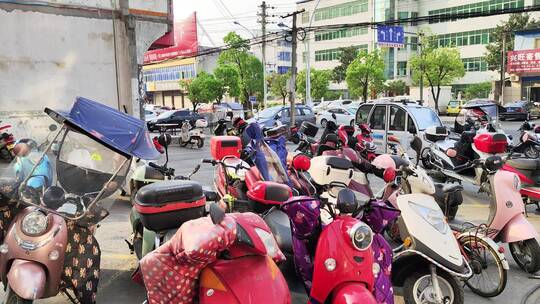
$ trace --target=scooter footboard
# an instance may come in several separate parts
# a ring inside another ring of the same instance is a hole
[[[45,292],[46,282],[46,274],[43,266],[34,262],[17,259],[13,261],[13,262],[7,275],[8,283],[12,290],[19,296],[24,299],[33,300],[42,298]]]
[[[372,293],[371,294],[364,284],[357,282],[349,282],[343,284],[336,288],[332,294],[331,304],[353,304],[358,303],[369,304],[373,304],[377,303]]]
[[[538,238],[538,233],[532,224],[527,220],[523,214],[518,214],[509,221],[503,228],[500,232],[499,235],[502,242],[507,243],[515,242],[533,238]]]

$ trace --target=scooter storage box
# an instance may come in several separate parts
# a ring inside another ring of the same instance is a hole
[[[240,153],[242,148],[241,140],[240,137],[234,136],[212,136],[210,142],[210,146],[211,154],[214,160],[222,160],[224,157],[229,156],[240,157]]]
[[[310,122],[306,121],[303,121],[300,126],[299,131],[309,137],[315,137],[318,131],[318,127],[314,124]]]
[[[498,133],[483,133],[475,136],[474,140],[474,144],[477,149],[482,152],[491,154],[502,153],[506,152],[508,143],[507,138],[504,134]]]
[[[163,231],[180,227],[184,222],[204,216],[206,199],[201,184],[193,181],[185,180],[172,180],[154,183],[143,187],[137,192],[134,202],[135,209],[140,215],[141,221],[144,227],[153,231]]]
[[[255,202],[254,207],[257,212],[263,212],[275,205],[280,205],[287,200],[292,197],[292,191],[290,187],[286,185],[274,182],[268,181],[256,181],[253,185],[247,192],[248,198],[254,202]]]
[[[449,133],[446,127],[436,126],[431,126],[433,127],[428,127],[425,132],[426,139],[432,142],[436,142],[442,140],[444,140],[447,136],[448,138]]]
[[[353,165],[351,161],[344,158],[333,156],[318,156],[311,159],[311,165],[308,171],[314,182],[319,185],[323,186],[335,183],[349,185],[354,173]]]

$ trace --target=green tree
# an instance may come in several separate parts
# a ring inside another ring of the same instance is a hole
[[[388,94],[393,96],[402,95],[406,93],[407,87],[406,83],[402,80],[393,80],[395,81],[390,81],[386,83],[386,90]]]
[[[274,73],[269,76],[267,80],[270,91],[274,96],[283,98],[282,99],[282,104],[285,105],[287,94],[288,96],[287,83],[290,76],[290,73],[282,74]]]
[[[193,80],[187,81],[181,81],[181,86],[188,91],[188,97],[192,103],[194,112],[198,104],[203,103],[208,103],[217,100],[220,95],[222,88],[222,84],[212,75],[204,72],[200,72]]]
[[[384,72],[384,68],[385,64],[380,51],[376,50],[369,52],[365,50],[361,50],[356,57],[347,68],[345,81],[346,80],[349,91],[354,96],[362,96],[365,102],[368,98],[370,87],[375,88],[381,87],[385,79]]]
[[[449,85],[455,80],[464,76],[465,72],[464,66],[460,56],[459,50],[456,48],[445,47],[441,48],[433,48],[427,41],[431,38],[426,38],[424,43],[425,47],[420,55],[413,56],[410,61],[413,74],[413,79],[416,83],[420,83],[420,75],[423,75],[424,83],[425,84],[430,86],[432,95],[435,103],[435,108],[438,112],[438,102],[442,85]]]
[[[514,49],[514,31],[516,31],[540,27],[540,20],[536,20],[532,18],[526,13],[521,14],[513,14],[505,21],[498,25],[494,31],[490,33],[490,42],[486,47],[485,59],[490,70],[495,70],[500,71],[501,67],[501,60],[503,39],[506,35],[506,51],[510,51]]]
[[[240,94],[239,77],[238,73],[234,66],[229,64],[222,64],[218,65],[214,71],[214,76],[220,84],[221,88],[216,102],[220,103],[224,95],[227,94],[232,97],[239,97]]]
[[[310,69],[311,93],[312,98],[316,100],[320,100],[327,94],[328,88],[331,78],[331,72],[327,70],[322,70]],[[298,94],[305,96],[306,94],[306,73],[304,69],[298,73],[296,80],[296,89]]]
[[[256,57],[249,53],[249,46],[248,41],[242,38],[234,32],[230,32],[223,39],[227,46],[226,50],[222,51],[218,59],[218,65],[231,65],[237,71],[239,79],[240,100],[244,103],[244,107],[247,108],[247,101],[249,100],[249,96],[256,95],[260,101],[261,100],[263,89],[263,81],[262,64]]]
[[[465,99],[483,98],[487,98],[490,92],[491,92],[492,86],[490,82],[484,82],[480,83],[472,84],[465,89],[464,94]]]
[[[358,53],[358,48],[353,46],[348,47],[344,47],[340,48],[340,52],[339,59],[340,65],[336,66],[332,71],[332,80],[338,83],[345,81],[346,73],[347,69],[350,64],[356,57]]]

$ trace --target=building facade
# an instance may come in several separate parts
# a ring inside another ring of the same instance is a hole
[[[466,73],[464,77],[455,81],[451,88],[455,96],[469,85],[498,79],[498,72],[490,71],[484,59],[487,44],[492,40],[490,34],[498,24],[508,19],[508,15],[498,15],[440,22],[425,22],[417,24],[404,24],[405,44],[404,48],[387,48],[385,55],[387,80],[400,79],[411,85],[411,70],[408,62],[412,55],[419,52],[418,44],[419,38],[417,33],[421,31],[435,35],[437,46],[456,46],[460,51]],[[317,26],[356,23],[372,21],[380,22],[385,21],[443,14],[451,14],[488,11],[496,9],[521,8],[534,4],[535,0],[488,0],[481,1],[459,0],[451,1],[405,0],[321,0],[315,10],[316,0],[297,1],[297,9],[305,9],[301,19],[301,27],[308,27],[314,13],[312,26]],[[377,48],[376,29],[369,27],[349,27],[344,29],[325,30],[310,32],[304,44],[309,40],[311,44],[310,49],[311,66],[316,69],[331,69],[338,65],[339,48],[349,46],[370,50]],[[305,47],[300,46],[298,52],[300,60],[298,69],[305,69],[306,56]],[[333,84],[332,89],[344,89],[346,84]],[[536,12],[532,16],[538,18],[540,14]]]

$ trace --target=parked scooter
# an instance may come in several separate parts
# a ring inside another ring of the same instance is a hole
[[[196,297],[199,303],[266,303],[287,304],[291,302],[289,290],[285,279],[274,262],[282,260],[282,256],[269,229],[261,218],[253,213],[233,214],[226,214],[215,204],[210,204],[210,217],[199,218],[184,222],[171,239],[143,258],[140,262],[140,268],[147,292],[148,302],[152,304],[166,301],[172,303],[192,302]],[[167,216],[167,212],[148,214],[143,217],[145,226],[151,229],[163,225],[165,220],[170,227],[177,226],[190,217],[188,209],[173,211],[175,215],[180,216],[180,221]],[[177,196],[182,191],[178,188]],[[154,187],[158,183],[146,187]],[[143,188],[140,193],[147,190]]]
[[[510,157],[515,153],[524,155],[525,157],[533,159],[538,159],[540,156],[540,142],[538,138],[536,133],[533,132],[534,124],[531,125],[528,121],[525,121],[519,129],[520,133],[519,139],[519,143],[511,148],[509,156]]]
[[[202,148],[204,145],[204,140],[206,136],[204,133],[204,130],[208,125],[205,119],[199,119],[195,121],[195,125],[193,127],[188,120],[183,120],[180,133],[179,142],[180,146],[184,147],[188,145],[195,145],[199,148]]]
[[[540,159],[511,158],[506,160],[505,164],[503,165],[502,170],[508,171],[517,174],[521,183],[520,192],[525,204],[534,204],[537,206],[537,210],[540,210]]]
[[[7,162],[11,162],[13,159],[13,153],[12,151],[14,147],[15,143],[15,139],[13,135],[14,134],[9,133],[8,130],[12,126],[8,124],[6,125],[0,126],[0,159]]]
[[[227,125],[228,121],[224,119],[219,119],[217,122],[216,126],[213,131],[213,134],[216,136],[220,136],[229,135],[233,136],[237,135],[235,129],[231,127],[229,129]]]
[[[507,280],[508,263],[500,247],[486,235],[482,233],[484,225],[476,226],[470,223],[460,224],[451,221],[450,227],[454,230],[454,234],[459,243],[462,254],[473,270],[473,275],[464,282],[475,293],[484,297],[495,297],[504,291]],[[382,167],[387,163],[392,167],[402,166],[401,173],[398,185],[387,185],[384,189],[384,196],[393,205],[397,205],[395,196],[401,193],[407,194],[420,193],[433,196],[448,219],[453,220],[458,207],[462,200],[462,186],[453,184],[448,185],[435,184],[427,174],[424,169],[414,164],[408,154],[408,139],[400,140],[394,136],[389,136],[388,140],[390,148],[397,156],[381,155],[374,162],[380,162]],[[414,135],[411,146],[418,153],[421,148],[421,139]],[[389,236],[396,231],[389,230]]]
[[[106,199],[115,193],[125,179],[132,157],[152,157],[154,152],[146,148],[151,145],[146,136],[139,136],[141,130],[146,130],[143,122],[99,103],[78,97],[70,112],[57,112],[47,108],[45,112],[62,126],[52,141],[59,140],[60,148],[56,155],[54,168],[48,161],[52,144],[40,154],[37,150],[30,151],[27,144],[16,145],[17,161],[15,165],[18,179],[17,184],[12,186],[17,194],[13,199],[23,207],[14,206],[9,212],[16,214],[10,223],[4,222],[7,234],[0,249],[0,276],[7,289],[6,303],[30,303],[36,300],[55,296],[60,292],[65,293],[73,303],[94,303],[99,279],[100,249],[93,235],[98,223],[108,215],[113,202]],[[108,123],[113,119],[118,122],[116,130]],[[117,134],[136,134],[135,137],[118,137]],[[4,211],[3,222],[7,218]]]
[[[372,248],[373,233],[369,226],[350,215],[367,202],[358,203],[349,189],[342,189],[338,195],[336,205],[331,204],[308,197],[294,197],[279,207],[288,215],[293,228],[294,256],[295,266],[298,274],[303,281],[309,298],[309,303],[377,303],[373,294],[375,279],[375,274],[382,270],[375,266]],[[332,215],[332,221],[328,224],[323,226],[320,217],[320,213],[323,208]]]

